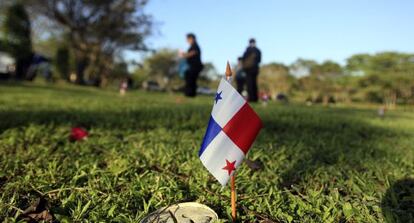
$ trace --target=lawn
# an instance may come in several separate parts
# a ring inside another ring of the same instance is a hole
[[[117,92],[83,87],[35,84],[15,85],[0,85],[0,221],[13,222],[18,221],[22,212],[40,198],[44,206],[61,222],[83,221],[88,222],[137,222],[147,214],[166,205],[188,201],[195,201],[211,206],[225,222],[230,221],[230,187],[222,188],[201,164],[197,155],[208,120],[212,105],[212,98],[203,96],[195,99],[187,99],[175,94],[149,93],[134,91],[121,98]],[[270,104],[266,107],[259,104],[253,106],[263,120],[264,126],[248,155],[249,160],[254,160],[261,168],[256,170],[243,163],[237,174],[239,222],[414,222],[414,107],[403,107],[387,112],[385,118],[378,118],[375,107],[358,106],[354,107],[338,106],[334,107]],[[70,130],[74,125],[86,128],[90,134],[87,140],[78,142],[68,141]]]

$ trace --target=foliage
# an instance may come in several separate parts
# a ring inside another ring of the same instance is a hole
[[[183,78],[179,77],[178,70],[178,66],[179,58],[176,50],[167,48],[162,48],[164,49],[157,50],[146,56],[141,65],[137,67],[133,73],[133,77],[136,84],[139,86],[145,81],[153,81],[158,83],[162,89],[169,90],[176,90],[183,86],[184,82]],[[217,71],[213,64],[206,62],[198,80],[199,86],[204,86],[213,87],[209,85],[211,85],[219,76]]]
[[[29,17],[25,8],[21,3],[15,3],[7,8],[5,16],[3,23],[4,40],[2,40],[4,47],[5,51],[9,53],[13,56],[16,61],[16,74],[17,78],[21,79],[25,78],[32,56],[31,24]]]
[[[122,61],[120,62],[116,62],[111,76],[115,77],[113,78],[123,79],[128,77],[129,75],[128,68],[128,64],[126,62]]]
[[[337,63],[330,60],[326,60],[328,61],[324,61],[322,64],[314,66],[312,72],[311,70],[311,75],[315,75],[325,77],[336,77],[342,75],[342,67]]]
[[[67,80],[69,79],[70,65],[70,53],[68,47],[64,46],[61,46],[61,47],[57,49],[54,64],[55,62],[55,67],[56,67],[62,78],[62,79]]]
[[[393,52],[384,52],[373,55],[365,54],[359,54],[351,56],[347,61],[347,69],[351,71],[362,71],[366,74],[376,74],[397,73],[401,73],[414,72],[414,54],[410,54]]]
[[[301,77],[309,75],[315,72],[313,72],[315,68],[318,64],[317,62],[313,60],[309,60],[300,58],[298,58],[295,62],[291,64],[289,68],[289,72],[293,75],[297,77]]]
[[[219,73],[215,67],[213,63],[209,62],[205,63],[202,65],[204,66],[202,72],[200,73],[200,77],[199,79],[203,81],[210,82],[210,81],[219,79],[220,76]]]
[[[282,93],[287,94],[292,93],[294,86],[295,80],[293,76],[289,72],[288,67],[282,64],[278,63],[271,63],[262,66],[261,68],[259,80],[259,85],[261,88],[261,90],[269,92],[273,96],[278,93]]]
[[[83,84],[84,78],[84,72],[88,69],[89,75],[99,81],[109,77],[114,64],[114,57],[119,54],[124,50],[145,50],[144,39],[150,34],[152,22],[151,17],[144,13],[143,9],[146,4],[147,0],[125,0],[119,1],[115,0],[93,1],[51,0],[29,0],[33,11],[48,18],[65,29],[70,45],[74,52],[77,68],[78,82]]]
[[[379,53],[375,55],[366,55],[368,54],[355,55],[348,59],[348,64],[347,68],[350,72],[361,71],[366,75],[360,78],[359,85],[362,90],[367,92],[364,99],[367,100],[377,102],[388,102],[392,104],[401,103],[409,103],[414,101],[414,54],[409,54],[390,52],[386,52],[382,53]]]
[[[11,223],[37,198],[43,195],[50,205],[50,210],[60,222],[88,221],[93,222],[137,222],[145,215],[167,205],[179,202],[196,201],[209,205],[226,221],[230,221],[230,187],[222,188],[201,164],[197,154],[211,110],[212,98],[202,97],[177,103],[178,94],[153,94],[141,92],[130,92],[122,98],[115,92],[73,86],[59,85],[0,86],[0,218]],[[238,211],[240,222],[259,222],[267,218],[275,222],[384,222],[390,218],[397,222],[410,217],[407,207],[394,205],[412,200],[412,194],[404,194],[393,184],[414,178],[414,114],[412,106],[387,112],[383,119],[376,116],[376,110],[368,107],[360,108],[332,108],[315,106],[307,107],[292,104],[285,106],[270,103],[266,106],[254,105],[265,126],[248,155],[249,159],[260,161],[265,168],[255,171],[243,163],[237,173]],[[72,126],[82,126],[90,132],[88,140],[79,142],[70,142],[68,138]]]
[[[178,79],[177,67],[178,61],[177,51],[176,50],[164,48],[154,52],[150,55],[145,58],[143,62],[141,67],[139,67],[135,70],[134,75],[135,80],[142,83],[143,81],[148,80],[154,81],[158,83],[162,88],[167,89],[171,89],[173,86],[170,85],[174,83],[173,81]]]
[[[339,102],[362,101],[380,103],[384,103],[393,108],[397,103],[406,104],[414,102],[414,54],[410,54],[393,52],[385,52],[372,55],[368,54],[357,54],[348,58],[346,66],[343,67],[337,63],[328,60],[320,64],[313,60],[299,59],[288,67],[282,64],[267,64],[262,66],[259,84],[263,91],[278,92],[283,92],[297,97],[301,100],[310,100],[314,102]]]
[[[156,77],[169,78],[176,75],[177,74],[175,70],[177,63],[177,53],[175,50],[165,49],[161,49],[155,53],[145,59],[144,63],[144,67],[148,69],[148,75],[152,77]]]
[[[4,22],[3,26],[4,28],[5,43],[7,51],[17,60],[24,59],[30,56],[32,52],[31,31],[31,24],[27,12],[22,4],[16,3],[8,8]]]
[[[4,40],[0,39],[0,51],[6,51],[7,49],[6,50],[6,45]]]
[[[203,64],[204,66],[203,70],[201,71],[200,76],[198,80],[198,86],[202,87],[206,87],[211,89],[215,89],[217,86],[220,80],[221,75],[220,74],[217,70],[213,63],[209,62],[207,62]]]

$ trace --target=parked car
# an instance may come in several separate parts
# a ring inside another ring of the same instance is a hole
[[[0,52],[0,79],[7,79],[14,74],[15,70],[15,60],[8,54],[4,52]]]

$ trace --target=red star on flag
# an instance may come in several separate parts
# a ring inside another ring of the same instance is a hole
[[[221,169],[229,171],[228,172],[229,177],[231,174],[235,169],[235,165],[236,161],[231,162],[226,159],[226,166]]]

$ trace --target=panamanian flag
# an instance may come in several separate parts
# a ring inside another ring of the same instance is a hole
[[[215,178],[219,181],[222,186],[225,186],[237,167],[241,164],[243,159],[247,153],[259,132],[262,127],[262,122],[258,116],[245,100],[233,87],[225,78],[222,78],[214,100],[214,104],[211,115],[205,135],[199,152],[199,156],[203,164]]]

